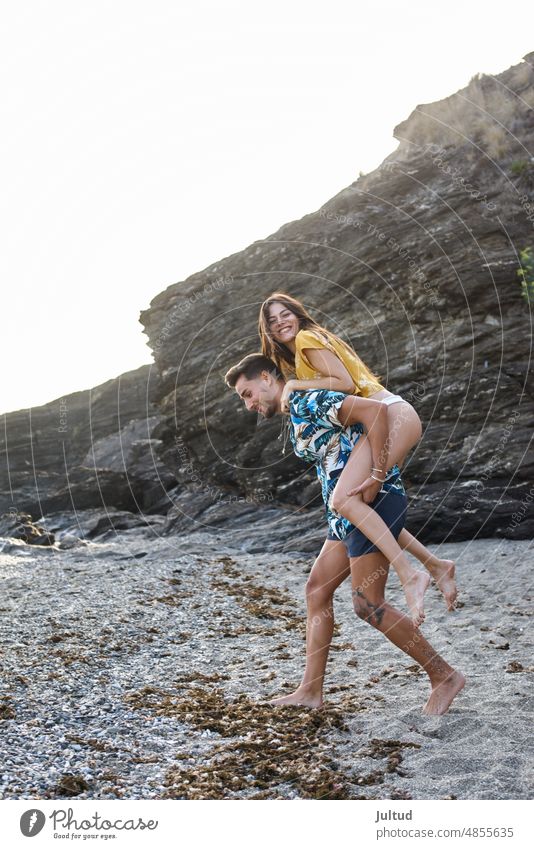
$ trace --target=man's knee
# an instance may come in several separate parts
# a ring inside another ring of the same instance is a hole
[[[314,574],[312,569],[305,586],[306,600],[315,604],[324,604],[328,602],[333,598],[334,590],[331,583],[325,583],[324,579],[319,573]]]
[[[359,618],[376,628],[381,630],[385,609],[384,611],[385,600],[382,598],[372,601],[358,588],[352,590],[354,611]]]

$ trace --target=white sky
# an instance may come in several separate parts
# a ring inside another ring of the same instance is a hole
[[[434,3],[427,0],[358,3],[339,0],[255,3],[251,0],[177,2],[15,0],[3,3],[0,39],[1,107],[4,129],[0,135],[3,314],[0,354],[4,376],[0,406],[2,412],[42,404],[73,391],[88,388],[152,360],[137,316],[159,291],[317,208],[364,172],[374,169],[397,145],[391,131],[416,105],[445,97],[467,84],[475,72],[499,73],[534,49],[532,2],[509,0],[495,10],[485,1]]]

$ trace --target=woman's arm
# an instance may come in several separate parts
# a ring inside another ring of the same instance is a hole
[[[322,375],[320,378],[292,379],[286,382],[281,402],[282,411],[287,412],[289,395],[294,391],[318,389],[323,389],[351,394],[355,391],[356,387],[350,374],[338,356],[329,350],[322,348],[307,349],[303,351],[311,366]]]
[[[323,376],[316,379],[292,380],[293,390],[320,389],[343,392],[349,394],[353,393],[356,388],[352,377],[340,358],[333,352],[325,348],[306,348],[302,352],[312,367]]]
[[[372,454],[372,466],[376,471],[372,472],[376,478],[384,479],[388,469],[389,433],[387,405],[380,401],[354,396],[348,396],[341,405],[338,412],[338,418],[343,427],[352,424],[361,423],[366,430]]]

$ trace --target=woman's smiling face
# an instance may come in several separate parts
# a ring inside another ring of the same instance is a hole
[[[287,344],[294,340],[300,328],[298,317],[286,306],[282,303],[278,302],[274,302],[269,305],[268,314],[268,326],[274,340],[282,344]]]

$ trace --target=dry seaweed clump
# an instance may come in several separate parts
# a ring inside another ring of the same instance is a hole
[[[182,767],[168,770],[164,782],[169,788],[160,798],[193,800],[208,799],[219,800],[236,798],[259,799],[285,799],[292,797],[303,799],[342,800],[366,797],[355,796],[351,790],[349,778],[329,765],[311,766],[303,761],[307,759],[297,757],[288,762],[274,753],[270,754],[247,748],[247,744],[235,745],[235,752],[226,751],[218,761],[190,769]]]
[[[384,745],[374,747],[372,756],[386,758],[385,769],[372,771],[371,775],[359,775],[352,767],[345,771],[335,756],[335,748],[345,740],[347,714],[366,709],[352,702],[339,705],[326,705],[320,710],[309,710],[294,706],[275,707],[267,703],[255,703],[243,694],[228,701],[221,689],[204,687],[192,683],[183,694],[171,693],[162,689],[147,687],[126,697],[131,707],[150,710],[159,715],[173,716],[197,730],[217,734],[227,739],[215,742],[208,752],[199,759],[182,752],[177,755],[178,765],[168,770],[163,783],[166,789],[161,798],[172,799],[221,799],[236,798],[259,799],[356,799],[373,798],[361,795],[362,785],[382,784],[386,775],[396,770],[401,758],[397,755],[404,744],[395,741],[376,741]]]
[[[198,728],[214,730],[224,737],[238,737],[242,738],[215,745],[208,763],[187,766],[183,763],[167,772],[164,783],[168,788],[162,798],[211,799],[238,798],[287,798],[288,791],[302,798],[347,799],[353,797],[350,791],[350,778],[342,773],[331,758],[331,743],[328,732],[345,727],[341,712],[335,708],[321,711],[304,711],[300,708],[277,708],[252,702],[243,695],[228,703],[220,691],[207,693],[195,687],[189,693],[183,708],[191,712],[188,720]]]
[[[525,667],[518,661],[513,660],[509,662],[508,666],[505,671],[508,673],[519,673],[521,672],[530,673],[534,672],[534,666]]]
[[[88,784],[82,775],[69,774],[65,774],[59,779],[54,792],[59,796],[76,796],[90,788]]]
[[[283,728],[290,718],[291,707],[280,710],[268,704],[255,703],[243,694],[232,700],[227,700],[222,689],[191,685],[183,696],[160,688],[148,686],[138,691],[125,695],[125,700],[132,708],[149,710],[154,714],[174,717],[200,731],[208,731],[219,734],[224,737],[234,737],[246,733],[261,732],[268,721],[275,727]],[[301,707],[295,709],[291,727],[299,727],[302,721],[306,727],[324,727],[345,729],[342,711],[335,707],[329,707],[319,711],[303,711]]]
[[[376,782],[372,778],[382,776],[382,781],[385,773],[395,773],[400,776],[404,776],[407,774],[400,767],[403,757],[403,749],[421,749],[420,744],[409,742],[402,742],[398,740],[385,740],[374,738],[370,742],[369,747],[359,753],[375,759],[386,759],[386,764],[385,769],[375,771],[369,775],[364,779],[358,779],[358,784],[371,784]]]
[[[0,699],[0,720],[4,720],[11,719],[15,718],[16,714],[11,702],[8,696],[2,696]]]
[[[276,588],[255,584],[249,576],[243,576],[242,572],[235,567],[235,563],[231,558],[223,557],[217,561],[219,571],[227,580],[216,577],[212,579],[212,586],[235,598],[240,607],[248,613],[260,619],[275,620],[278,627],[282,627],[286,630],[293,630],[304,627],[301,618],[297,617],[295,613],[296,605],[293,599],[286,593]]]

